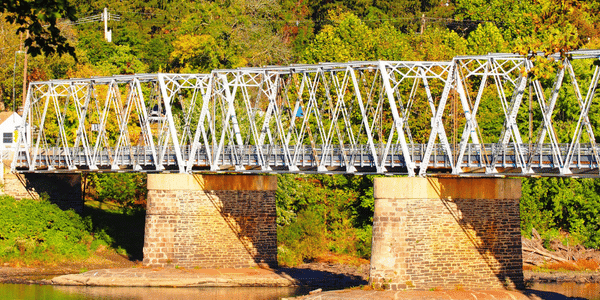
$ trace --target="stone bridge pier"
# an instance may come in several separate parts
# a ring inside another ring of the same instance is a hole
[[[81,174],[53,174],[31,173],[20,174],[8,173],[4,173],[2,177],[3,187],[4,193],[18,200],[27,198],[34,199],[38,199],[46,197],[50,202],[55,204],[63,210],[73,209],[76,213],[82,213],[84,208],[84,202],[81,181]]]
[[[428,290],[436,287],[447,290],[523,288],[523,281],[519,204],[521,193],[521,179],[467,178],[376,178],[374,182],[375,211],[373,222],[373,239],[370,272],[370,284],[394,290],[405,289]]]
[[[233,268],[254,267],[262,264],[277,266],[277,256],[276,205],[275,196],[277,185],[277,176],[237,175],[148,174],[147,183],[148,189],[147,208],[143,254],[143,265],[156,267],[177,266],[188,268]]]

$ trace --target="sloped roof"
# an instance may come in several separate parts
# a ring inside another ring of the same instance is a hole
[[[10,111],[3,111],[5,112],[0,112],[0,124],[4,123],[8,118],[14,114],[14,112]]]

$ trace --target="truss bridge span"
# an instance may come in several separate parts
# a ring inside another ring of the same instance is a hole
[[[455,57],[452,61],[428,62],[388,61],[332,63],[215,70],[208,74],[143,74],[30,82],[24,110],[24,122],[19,127],[12,169],[16,172],[71,172],[120,171],[153,172],[326,172],[425,175],[448,174],[467,176],[509,175],[514,176],[548,175],[571,176],[599,176],[599,170],[600,106],[595,94],[600,74],[598,61],[600,50],[581,50],[562,55],[540,55],[495,54]]]

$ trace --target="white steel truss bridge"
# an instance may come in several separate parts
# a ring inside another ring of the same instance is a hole
[[[14,172],[108,172],[125,171],[148,172],[318,172],[373,173],[420,175],[449,174],[468,176],[599,175],[600,106],[596,94],[599,77],[600,50],[581,50],[559,55],[533,55],[502,54],[456,57],[451,61],[378,61],[261,67],[230,70],[215,70],[209,74],[143,74],[33,82],[29,86],[12,167]]]

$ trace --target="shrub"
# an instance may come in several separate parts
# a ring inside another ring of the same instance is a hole
[[[91,230],[91,220],[83,219],[72,210],[64,211],[47,201],[26,199],[18,201],[8,196],[0,196],[0,259],[7,260],[16,259],[27,260],[49,261],[76,258],[83,258],[89,256],[91,244],[109,244],[103,239],[94,239]]]
[[[89,174],[90,188],[93,189],[92,193],[98,201],[114,202],[120,205],[125,210],[135,209],[141,207],[140,203],[144,203],[147,194],[146,183],[146,174],[142,173],[101,173],[97,174]]]
[[[286,265],[291,266],[299,264],[306,260],[315,258],[327,250],[326,227],[324,221],[319,213],[313,209],[308,209],[299,213],[297,218],[289,225],[284,227],[278,227],[278,239],[283,257],[282,265]]]
[[[600,180],[594,179],[550,178],[539,178],[535,179],[524,179],[522,187],[521,210],[521,228],[524,235],[529,236],[532,227],[535,227],[545,240],[556,238],[559,231],[565,231],[571,233],[572,241],[593,248],[600,248]]]
[[[373,207],[373,176],[332,175],[296,175],[288,174],[278,176],[277,204],[278,244],[279,262],[283,265],[295,265],[307,260],[312,260],[329,252],[369,259],[371,250],[371,238]]]

